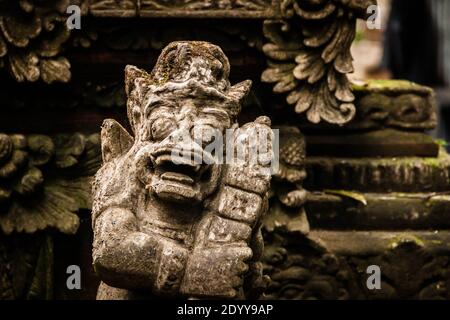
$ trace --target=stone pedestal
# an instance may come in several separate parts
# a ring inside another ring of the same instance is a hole
[[[338,128],[327,125],[313,127],[305,125],[307,150],[312,149],[312,155],[307,155],[305,188],[309,191],[305,208],[310,231],[304,227],[300,233],[286,228],[268,229],[266,236],[266,270],[273,280],[267,294],[269,298],[306,299],[310,298],[325,299],[411,299],[450,298],[450,280],[449,265],[450,251],[449,236],[450,195],[449,191],[450,157],[439,143],[426,135],[426,131],[435,125],[435,113],[432,90],[406,82],[391,81],[383,82],[376,81],[358,87],[356,105],[358,116],[348,125]],[[370,265],[380,266],[381,275],[381,289],[369,290],[366,283],[371,273],[367,272]],[[364,143],[366,137],[370,137],[370,143]]]

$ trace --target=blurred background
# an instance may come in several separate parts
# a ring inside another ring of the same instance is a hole
[[[390,79],[405,79],[432,87],[436,92],[438,123],[438,127],[430,134],[437,138],[450,142],[450,0],[378,0],[379,8],[379,28],[369,29],[366,21],[358,20],[357,33],[352,49],[355,66],[355,73],[351,75],[353,81],[375,78]],[[447,151],[449,146],[447,142]]]

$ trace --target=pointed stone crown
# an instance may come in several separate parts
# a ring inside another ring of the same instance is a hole
[[[125,81],[127,94],[130,102],[141,102],[148,93],[163,95],[169,94],[193,97],[206,100],[211,99],[219,100],[224,108],[234,117],[240,112],[241,101],[250,90],[251,81],[247,80],[231,86],[229,81],[230,63],[220,47],[207,42],[197,41],[178,41],[171,43],[164,48],[158,59],[153,71],[149,74],[144,71],[133,66],[127,66]]]

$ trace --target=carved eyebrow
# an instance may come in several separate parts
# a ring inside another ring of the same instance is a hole
[[[149,119],[153,119],[158,118],[161,116],[172,116],[174,115],[173,110],[170,110],[171,108],[160,107],[155,115],[156,110],[154,109],[149,109],[149,111],[146,116]]]
[[[155,99],[150,99],[150,101],[148,101],[145,108],[147,109],[151,109],[160,104],[162,104],[160,103],[164,101],[163,100],[159,98]]]
[[[205,108],[200,111],[205,114],[209,114],[217,116],[219,119],[227,121],[230,121],[230,117],[226,111],[220,109],[214,108]]]
[[[166,100],[164,100],[160,98],[155,98],[157,99],[152,99],[148,102],[147,103],[144,109],[144,112],[147,117],[155,107],[161,107],[174,108],[175,106],[171,103]]]

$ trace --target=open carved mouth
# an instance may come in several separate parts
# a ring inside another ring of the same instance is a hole
[[[176,149],[165,147],[151,153],[149,157],[142,157],[141,159],[146,162],[141,173],[140,179],[145,185],[148,190],[160,198],[182,203],[186,201],[202,201],[205,197],[213,192],[217,186],[218,180],[220,176],[220,167],[213,162],[210,162],[211,159],[203,157],[213,157],[200,150],[192,150]]]
[[[161,179],[180,183],[188,185],[192,185],[197,182],[208,181],[211,174],[211,166],[204,164],[198,164],[198,162],[190,159],[186,159],[181,157],[174,159],[171,154],[163,154],[156,157],[154,161],[154,166],[155,174],[161,177]]]

